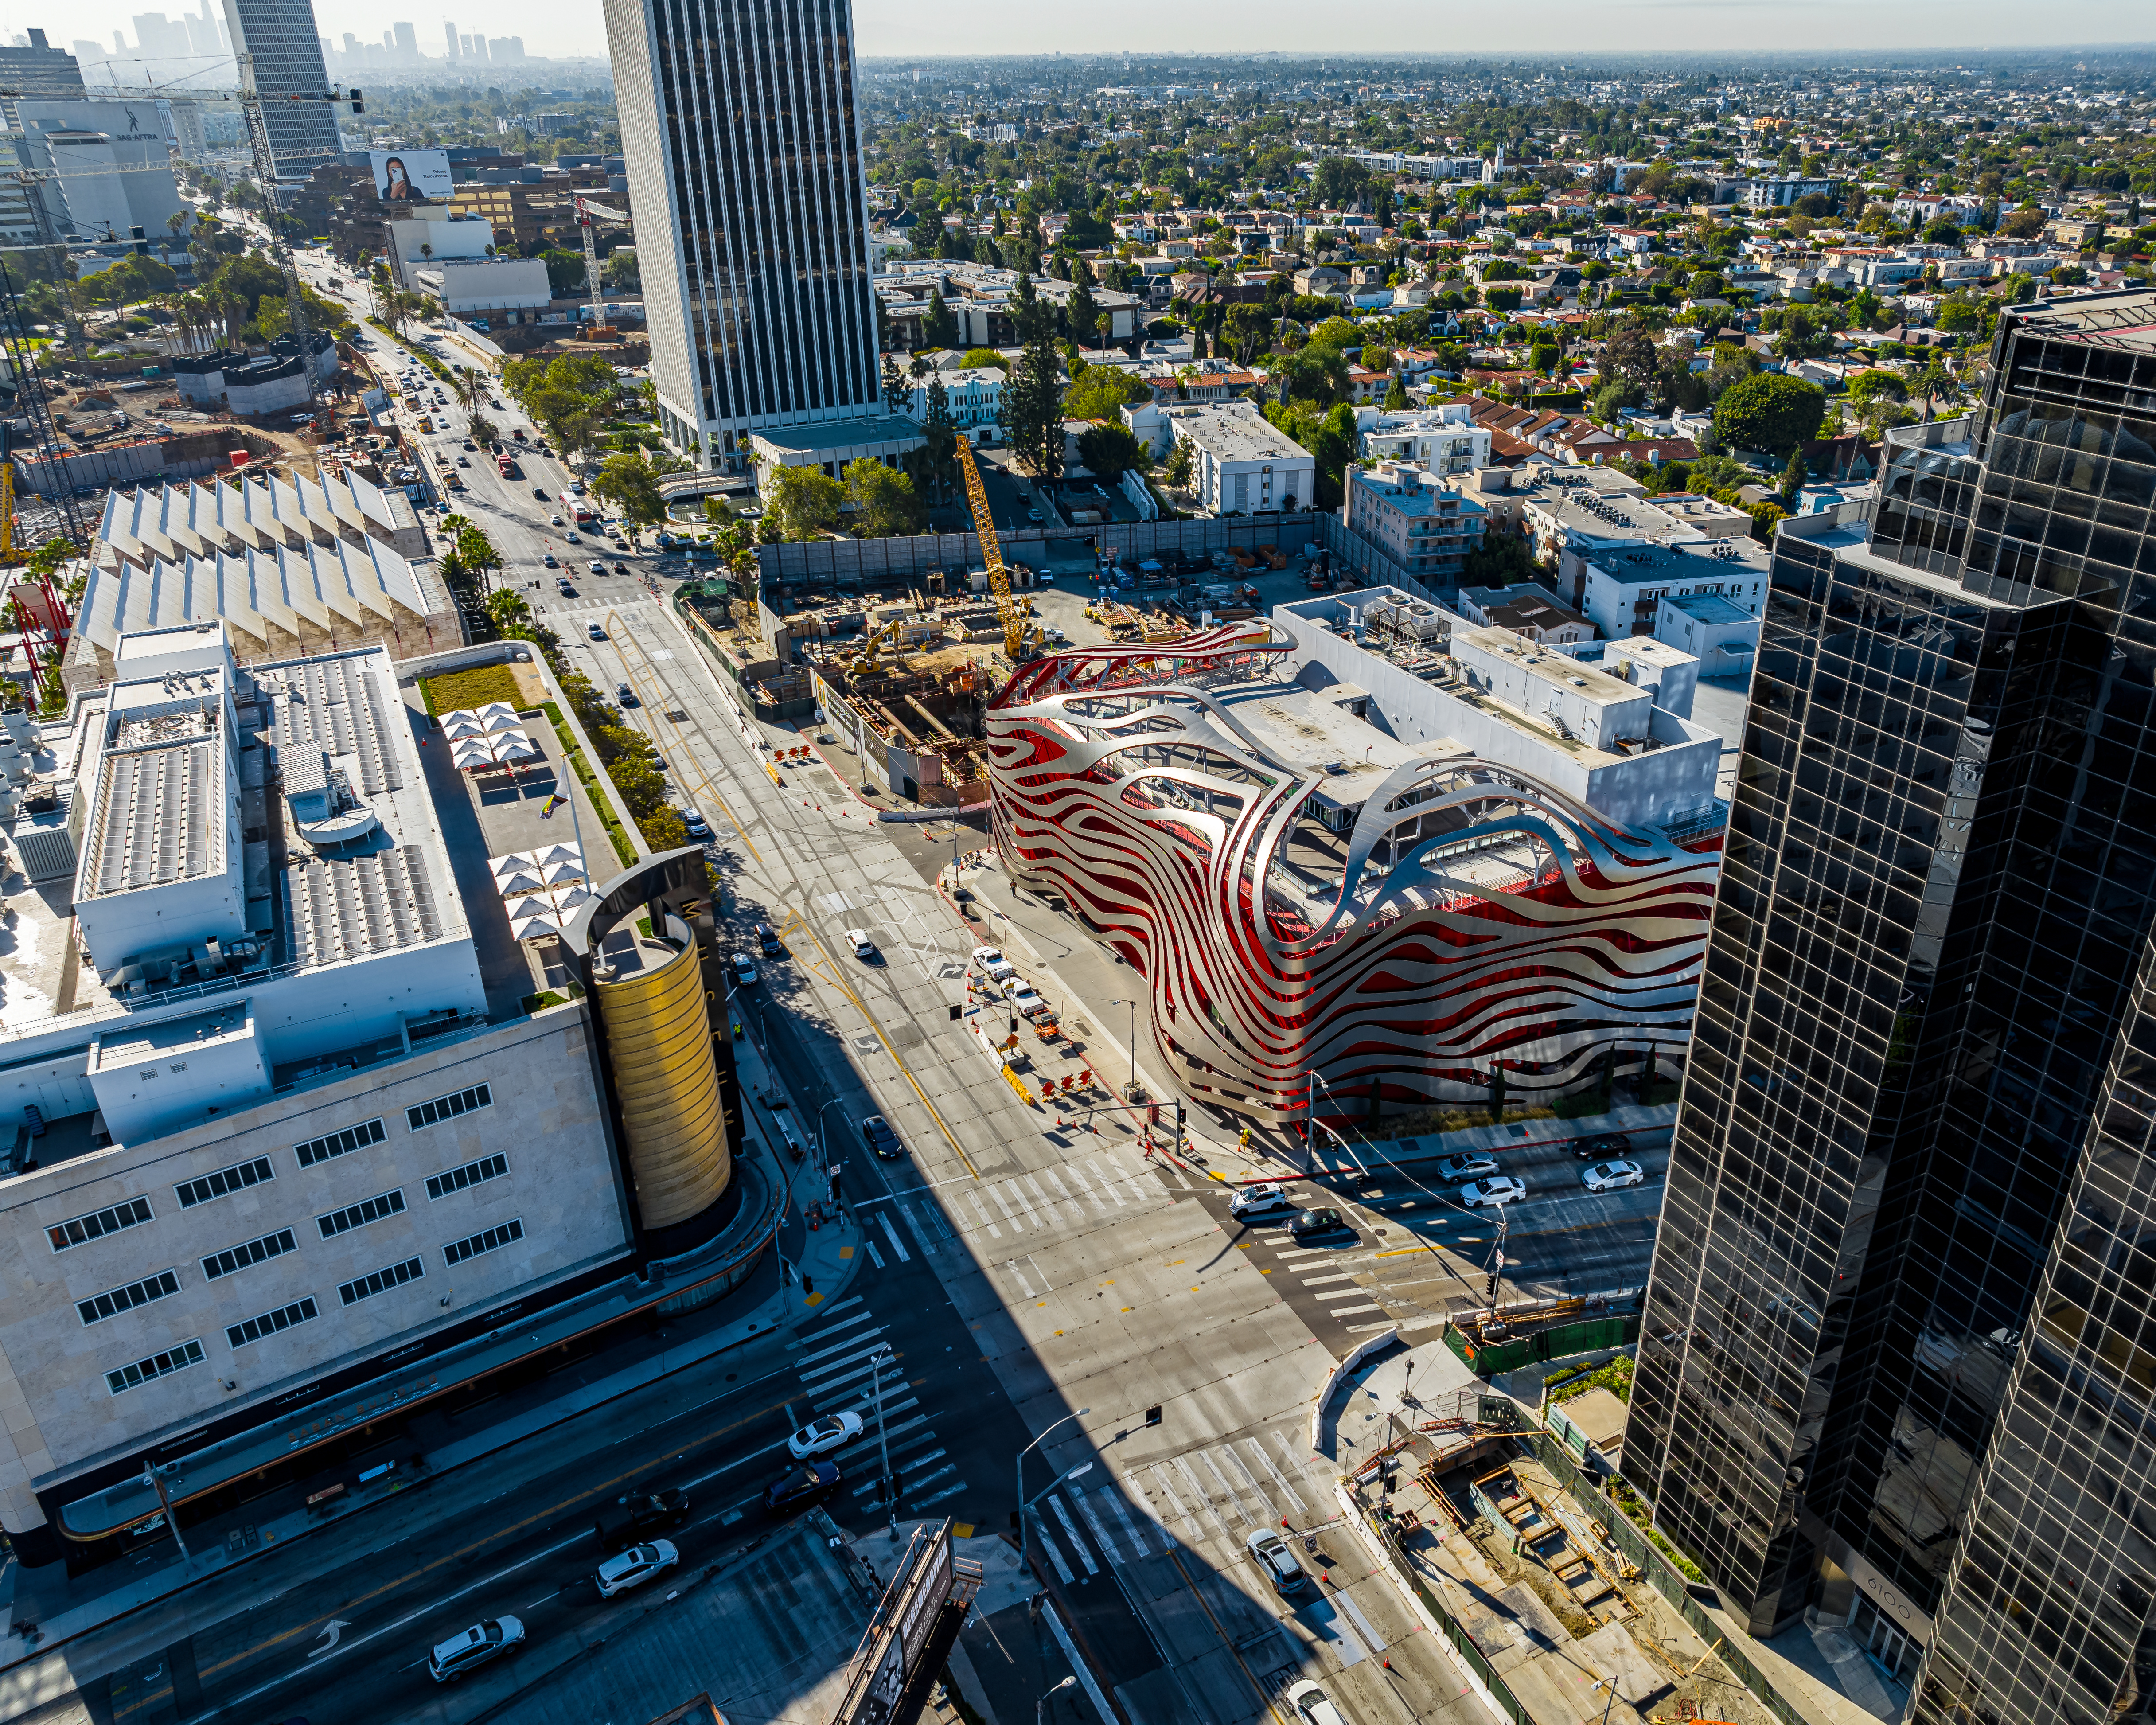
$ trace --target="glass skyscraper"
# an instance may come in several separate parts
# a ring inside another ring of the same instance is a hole
[[[2156,1707],[2156,293],[2131,290],[2005,311],[1979,409],[1969,418],[1891,433],[1876,505],[1784,521],[1777,541],[1747,731],[1643,1330],[1623,1471],[1755,1634],[1768,1635],[1816,1609],[1914,1688],[1912,1717],[1930,1725],[2143,1720]]]
[[[666,440],[708,468],[741,469],[750,430],[867,418],[882,414],[870,240],[855,94],[852,19],[849,0],[606,0],[605,13],[638,244],[654,382]]]
[[[244,86],[263,96],[263,114],[277,182],[282,185],[304,182],[316,167],[336,159],[341,148],[335,114],[322,96],[331,89],[311,0],[222,0]]]

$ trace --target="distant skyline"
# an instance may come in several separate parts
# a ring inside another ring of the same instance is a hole
[[[865,59],[1134,53],[1430,55],[1497,54],[1533,59],[1563,54],[1925,53],[2068,46],[2156,47],[2148,6],[2121,0],[2059,0],[2037,9],[2005,0],[1917,0],[1890,7],[1864,0],[1563,0],[1534,8],[1530,26],[1510,9],[1348,24],[1324,9],[1281,0],[1244,0],[1163,10],[1140,0],[1107,0],[1086,9],[1081,29],[1067,13],[991,5],[981,0],[931,9],[913,0],[855,0],[857,37]],[[394,22],[411,22],[424,50],[439,57],[444,17],[454,18],[461,33],[521,35],[528,54],[556,58],[605,56],[601,13],[589,0],[538,0],[513,7],[495,0],[427,13],[375,7],[362,13],[350,0],[316,0],[319,32],[339,44],[345,31],[373,42]],[[109,49],[115,28],[134,42],[136,12],[200,13],[200,0],[100,0],[65,9],[14,0],[0,13],[0,40],[40,26],[57,47],[89,37]],[[1367,29],[1373,40],[1347,40]]]

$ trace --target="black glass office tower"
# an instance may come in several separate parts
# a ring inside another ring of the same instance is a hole
[[[2156,1708],[2156,295],[2139,290],[2013,309],[2001,321],[1982,408],[1970,418],[1893,434],[1876,506],[1785,522],[1778,539],[1725,860],[1643,1330],[1623,1471],[1758,1635],[1818,1610],[1915,1686],[1912,1717],[1939,1725],[2143,1719]]]
[[[323,97],[330,89],[311,0],[223,0],[224,13],[244,85],[264,97],[262,110],[276,177],[280,185],[304,182],[316,167],[336,160],[341,146],[335,114]]]
[[[849,0],[606,0],[604,9],[622,126],[656,391],[666,440],[706,467],[741,470],[749,431],[881,416],[883,411]]]

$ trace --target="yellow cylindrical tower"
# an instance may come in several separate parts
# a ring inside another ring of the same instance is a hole
[[[601,1014],[639,1214],[644,1229],[654,1232],[696,1217],[725,1194],[732,1173],[697,948],[692,941],[679,947],[644,937],[635,942],[636,968],[618,962],[595,974],[593,988]]]

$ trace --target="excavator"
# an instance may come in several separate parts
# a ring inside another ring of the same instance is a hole
[[[1004,631],[1004,653],[1014,667],[1040,644],[1040,629],[1013,593],[1009,572],[1003,560],[985,489],[969,440],[961,434],[956,445],[973,521],[986,566],[986,572]]]

